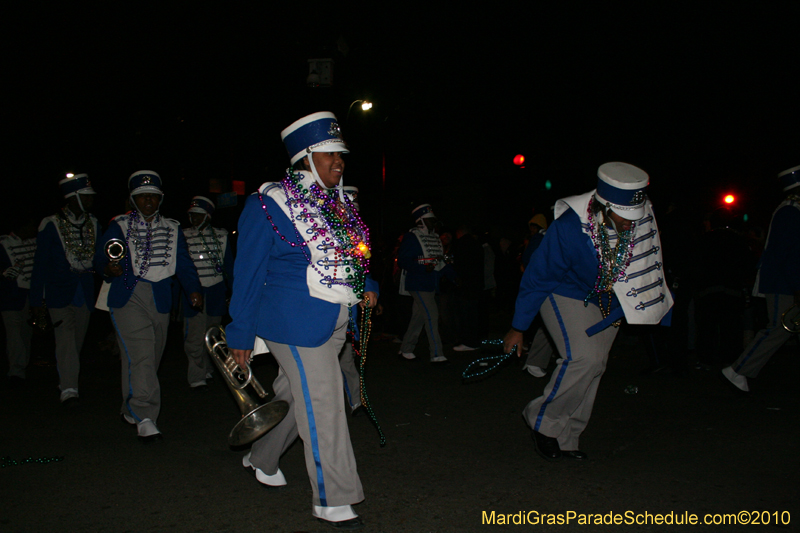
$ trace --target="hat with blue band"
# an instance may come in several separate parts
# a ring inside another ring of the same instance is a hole
[[[281,138],[285,145],[293,165],[302,158],[313,152],[336,152],[349,153],[349,149],[342,138],[341,130],[335,115],[329,112],[317,112],[296,121],[281,132]]]
[[[76,195],[77,194],[97,194],[92,187],[87,174],[83,173],[84,174],[77,174],[70,177],[67,177],[59,181],[59,188],[64,198],[68,198]]]
[[[602,165],[598,168],[598,179],[595,197],[605,206],[609,208],[622,218],[633,221],[639,220],[644,217],[646,198],[646,188],[649,183],[649,177],[647,173],[636,166],[621,162],[610,162]]]
[[[412,216],[415,221],[426,218],[435,218],[432,208],[430,204],[423,204],[412,210]]]
[[[787,191],[796,187],[800,186],[800,166],[798,166],[785,170],[778,174],[778,177],[781,182],[782,187],[783,191]]]
[[[147,193],[153,193],[163,195],[162,182],[160,177],[156,172],[148,170],[134,172],[128,179],[128,186],[131,196]]]
[[[189,210],[188,208],[188,213],[206,214],[210,216],[212,215],[215,209],[214,203],[209,199],[205,197],[201,196],[196,196],[191,199]]]

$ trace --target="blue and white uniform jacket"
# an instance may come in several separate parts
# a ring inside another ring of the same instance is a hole
[[[283,344],[307,347],[317,347],[327,342],[333,333],[342,305],[356,305],[356,300],[338,302],[311,295],[327,291],[334,292],[322,283],[322,277],[312,269],[306,256],[308,249],[300,246],[302,239],[296,231],[295,222],[300,225],[303,214],[298,212],[296,222],[289,218],[278,204],[287,205],[286,197],[280,183],[267,183],[260,188],[264,205],[257,194],[250,195],[239,220],[238,252],[234,268],[235,280],[229,313],[234,321],[225,328],[228,346],[234,349],[252,350],[257,336],[266,340]],[[328,259],[333,260],[333,250],[317,250],[325,256],[313,259],[318,268]],[[367,275],[365,292],[378,292],[378,284]],[[304,180],[313,179],[301,172]]]
[[[228,237],[228,233],[226,229],[213,228],[209,225],[203,229],[202,236],[198,229],[194,227],[183,230],[188,249],[198,273],[205,304],[206,314],[210,316],[222,316],[226,311],[226,303],[228,288],[232,286],[233,276],[233,256]],[[183,312],[185,317],[190,318],[197,315],[198,311],[192,307],[188,299],[188,293],[183,291]]]
[[[0,276],[0,311],[19,311],[23,309],[28,298],[36,248],[36,238],[22,239],[13,234],[0,237],[0,273],[5,272],[8,268],[15,267],[19,273],[15,279]]]
[[[127,241],[127,234],[130,217],[127,213],[114,218],[100,240],[100,245],[94,259],[95,270],[102,273],[109,261],[104,252],[104,246],[110,239],[119,239],[127,243],[125,258],[119,261],[123,268],[123,275],[104,279],[112,284],[109,289],[107,302],[109,308],[123,308],[130,298],[136,283],[151,283],[157,311],[161,313],[170,313],[172,302],[172,276],[176,274],[184,290],[189,293],[200,292],[201,287],[195,267],[188,250],[184,236],[177,221],[157,215],[151,226],[151,238],[149,267],[142,277],[140,259],[145,250],[147,230],[141,225],[131,229],[131,240]]]
[[[555,213],[556,219],[548,229],[539,247],[534,253],[523,275],[517,300],[512,326],[519,331],[527,330],[545,300],[552,294],[583,301],[594,289],[598,273],[597,253],[591,239],[587,212],[588,204],[594,192],[557,201]],[[672,298],[664,280],[658,231],[650,202],[647,200],[645,216],[636,223],[633,254],[624,278],[614,284],[610,313],[608,317],[586,331],[589,336],[601,331],[623,317],[631,324],[657,324],[666,316],[672,305]],[[608,229],[612,247],[617,237],[613,229]],[[598,306],[596,295],[589,298],[589,305]]]
[[[440,259],[444,254],[440,236],[434,232],[429,232],[423,227],[413,227],[404,237],[397,252],[397,264],[402,269],[400,287],[400,294],[408,295],[409,291],[438,292],[440,279],[443,275],[455,280],[455,274],[452,267]],[[433,271],[428,272],[426,267],[429,263],[435,265]]]
[[[753,295],[758,296],[769,294],[793,295],[796,291],[800,291],[800,204],[795,197],[787,199],[779,205],[773,215],[764,251],[761,257],[759,269],[754,288]]]
[[[49,308],[63,308],[69,305],[79,307],[86,306],[94,310],[94,281],[92,267],[92,257],[97,245],[100,228],[96,218],[92,215],[83,214],[77,219],[71,211],[67,210],[66,222],[61,213],[44,218],[39,227],[29,298],[31,307],[42,306],[44,300]],[[70,250],[66,242],[85,245],[86,258],[79,258]],[[62,229],[66,227],[66,234],[62,235]],[[92,234],[95,242],[92,247]]]

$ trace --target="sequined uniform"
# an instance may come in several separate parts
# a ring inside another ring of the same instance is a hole
[[[557,439],[562,451],[578,450],[580,436],[589,420],[598,386],[605,369],[609,351],[618,331],[611,323],[624,317],[631,323],[659,323],[669,310],[672,302],[661,275],[660,246],[654,217],[648,200],[644,218],[637,223],[632,238],[633,247],[629,265],[618,274],[622,277],[614,285],[614,296],[603,295],[608,316],[602,313],[596,297],[586,298],[594,291],[598,275],[598,252],[590,236],[592,230],[586,213],[593,192],[561,200],[556,205],[556,219],[547,232],[524,274],[521,283],[512,326],[519,331],[526,331],[539,312],[561,357],[542,395],[528,404],[524,411],[525,418],[533,430]],[[616,232],[609,228],[610,245],[614,247],[618,239]]]
[[[9,377],[13,376],[24,379],[30,356],[32,328],[28,323],[29,311],[28,297],[36,247],[36,238],[22,239],[13,234],[0,237],[0,273],[4,273],[0,280],[0,303],[6,335],[7,354],[9,361]]]
[[[116,216],[99,242],[105,243],[112,239],[120,239],[127,243],[127,255],[121,262],[123,275],[107,279],[111,284],[108,294],[108,306],[117,335],[121,359],[122,403],[120,412],[138,422],[148,418],[155,423],[160,411],[160,387],[156,373],[164,350],[172,300],[172,276],[176,275],[184,290],[190,293],[200,291],[200,285],[195,267],[189,254],[184,237],[177,221],[157,215],[148,227],[135,213]],[[95,269],[103,273],[109,259],[100,248],[94,258]]]
[[[184,348],[189,362],[187,378],[190,385],[195,386],[204,384],[207,376],[213,369],[205,344],[205,334],[209,327],[220,324],[227,309],[227,296],[233,281],[233,256],[229,242],[228,233],[225,229],[213,228],[209,225],[201,231],[194,227],[183,230],[189,251],[198,273],[204,299],[204,309],[198,311],[192,307],[185,290],[182,294],[184,325]]]
[[[61,391],[78,388],[80,364],[79,357],[88,326],[90,314],[94,307],[94,281],[92,269],[92,260],[100,231],[99,225],[94,215],[83,213],[77,218],[70,209],[65,208],[54,215],[44,218],[39,227],[29,298],[31,307],[41,307],[46,303],[52,322],[60,324],[55,330],[57,364]]]
[[[226,329],[229,348],[251,350],[257,335],[264,340],[280,366],[279,374],[273,385],[276,400],[284,400],[290,404],[289,414],[273,429],[252,445],[250,460],[253,466],[271,476],[278,472],[280,457],[298,436],[302,439],[314,506],[326,507],[346,506],[361,501],[364,497],[350,441],[342,392],[343,384],[338,355],[345,340],[350,305],[356,305],[360,299],[351,288],[333,282],[343,283],[353,271],[331,241],[321,234],[325,227],[316,201],[287,201],[287,192],[315,189],[310,173],[297,171],[297,181],[266,184],[248,199],[239,221],[238,249],[249,251],[238,255],[234,269],[235,280],[230,312],[233,321]],[[365,275],[363,290],[377,292],[377,283]],[[346,212],[354,221],[357,216],[350,206]]]

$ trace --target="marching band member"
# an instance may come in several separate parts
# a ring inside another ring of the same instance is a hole
[[[334,114],[320,111],[292,123],[281,135],[293,164],[281,182],[267,183],[249,197],[239,221],[239,248],[249,252],[240,254],[235,265],[235,281],[230,311],[233,321],[227,328],[227,344],[240,367],[247,363],[257,337],[264,340],[281,368],[273,385],[275,399],[289,402],[289,413],[277,426],[254,443],[250,452],[243,459],[243,465],[254,470],[258,481],[273,487],[287,484],[279,465],[279,458],[299,435],[303,442],[307,470],[312,489],[312,515],[337,529],[356,529],[364,526],[351,506],[364,498],[350,439],[342,391],[342,375],[338,359],[354,304],[376,306],[378,285],[368,276],[369,233],[352,204],[342,193],[344,164],[341,154],[348,152]]]
[[[176,274],[184,290],[188,293],[192,306],[202,309],[203,301],[199,280],[178,221],[163,217],[159,211],[163,199],[162,180],[154,171],[144,170],[133,173],[127,180],[133,211],[113,218],[101,241],[104,245],[114,238],[123,241],[127,252],[121,262],[110,262],[101,248],[94,257],[95,268],[110,282],[107,303],[120,347],[122,395],[121,415],[126,422],[136,426],[139,439],[144,443],[162,439],[162,435],[156,424],[161,405],[160,387],[157,372],[166,342],[172,298],[172,276]]]
[[[542,396],[530,402],[523,413],[532,430],[537,453],[549,461],[561,458],[585,459],[586,454],[579,450],[579,438],[590,418],[595,397],[620,320],[624,318],[631,324],[657,324],[666,316],[672,305],[670,293],[664,282],[658,231],[650,202],[645,193],[649,178],[645,172],[630,164],[614,162],[599,166],[597,189],[584,194],[559,200],[555,208],[555,218],[524,274],[522,279],[511,329],[503,340],[506,353],[522,345],[523,335],[539,312],[559,352],[560,359]]]
[[[96,238],[100,231],[96,218],[90,214],[95,194],[87,174],[70,175],[58,182],[61,192],[67,201],[66,206],[53,215],[43,219],[39,227],[29,298],[32,313],[39,321],[47,310],[54,325],[59,324],[55,329],[57,367],[59,376],[60,400],[64,406],[76,402],[79,397],[79,386],[80,354],[89,322],[90,314],[94,307],[94,283],[92,267],[92,259],[95,253]]]
[[[417,357],[413,352],[423,327],[427,333],[431,363],[445,363],[449,360],[444,356],[438,324],[438,307],[436,303],[435,296],[439,289],[439,279],[446,265],[441,240],[435,229],[437,220],[430,204],[422,204],[411,212],[417,225],[405,235],[398,250],[397,263],[401,269],[400,294],[410,294],[414,300],[410,322],[401,342],[400,356],[411,361]]]
[[[774,213],[772,217],[754,288],[753,295],[766,298],[768,315],[768,325],[757,334],[736,361],[730,366],[723,369],[722,374],[734,387],[743,392],[749,392],[748,378],[754,378],[777,350],[791,338],[792,334],[783,327],[781,323],[783,314],[794,305],[800,306],[800,165],[781,172],[778,176],[786,196]]]
[[[209,223],[216,207],[211,200],[202,196],[194,196],[191,201],[188,212],[191,227],[184,230],[184,234],[190,254],[197,270],[204,298],[204,309],[193,309],[184,291],[183,296],[184,334],[184,348],[189,362],[188,369],[188,380],[190,387],[199,390],[207,389],[207,381],[212,375],[213,366],[206,349],[205,340],[205,332],[212,326],[219,326],[227,309],[228,287],[232,285],[233,275],[233,258],[227,230],[213,227]]]
[[[8,379],[11,386],[23,385],[30,357],[32,329],[28,322],[29,310],[29,292],[36,248],[37,223],[36,219],[28,220],[17,220],[11,235],[0,236],[0,271],[3,275],[0,279],[0,309],[5,327],[7,352],[9,363]]]

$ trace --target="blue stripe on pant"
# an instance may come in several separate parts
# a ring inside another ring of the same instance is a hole
[[[311,439],[311,446],[316,466],[320,505],[327,506],[324,478],[320,457],[316,423],[307,380],[305,373],[304,367],[296,346],[289,346],[294,359],[297,365],[300,376],[309,428]]]

